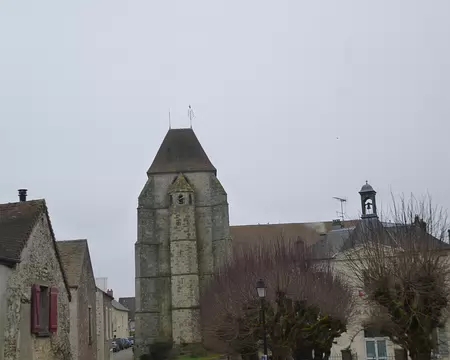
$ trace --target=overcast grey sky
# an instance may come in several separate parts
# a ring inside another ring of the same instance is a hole
[[[2,171],[0,178],[0,201],[17,201],[17,188],[28,187],[30,198],[46,198],[57,239],[88,238],[96,276],[108,277],[116,296],[134,296],[134,252],[137,197],[146,180],[146,172],[168,128],[168,112],[171,108],[173,127],[188,127],[187,108],[191,103],[196,114],[194,128],[229,195],[231,224],[298,222],[334,219],[339,206],[332,196],[348,197],[347,216],[356,217],[359,211],[359,190],[367,178],[378,192],[379,201],[389,202],[390,191],[421,194],[428,191],[439,204],[450,207],[449,169],[450,61],[450,2],[446,0],[363,1],[235,0],[125,1],[121,0],[39,1],[0,1],[0,148]]]

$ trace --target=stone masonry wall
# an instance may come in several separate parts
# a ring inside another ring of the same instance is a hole
[[[97,360],[105,360],[105,350],[104,346],[105,342],[105,314],[103,298],[103,292],[97,289],[96,294],[96,328]]]
[[[70,322],[69,315],[69,300],[65,285],[61,268],[56,256],[55,249],[52,239],[48,221],[46,215],[41,216],[31,234],[31,238],[22,253],[21,263],[17,265],[8,282],[7,296],[8,300],[8,306],[6,319],[4,360],[11,360],[27,359],[34,360],[72,360],[69,337]],[[58,326],[57,333],[47,337],[37,337],[31,334],[31,309],[30,311],[32,285],[37,283],[47,286],[57,287],[59,291],[58,300]]]
[[[170,267],[169,216],[169,201],[168,190],[172,182],[179,174],[151,175],[139,196],[138,207],[138,237],[135,247],[136,285],[136,319],[135,354],[136,358],[147,349],[149,344],[159,338],[172,338],[172,329]],[[217,267],[224,261],[220,260],[228,256],[231,242],[229,235],[228,212],[228,206],[226,193],[218,180],[213,173],[184,173],[195,192],[195,218],[200,282],[202,287]]]
[[[78,360],[97,360],[96,328],[96,285],[89,254],[87,253],[84,259],[80,281],[77,293],[78,333]],[[89,323],[89,307],[91,310],[91,325]],[[91,326],[92,336],[89,340],[89,326]]]
[[[172,319],[172,333],[173,339],[176,344],[192,343],[197,343],[201,342],[200,322],[199,313],[199,284],[197,252],[196,226],[195,219],[195,202],[191,205],[188,203],[180,205],[175,202],[170,209],[170,229],[171,273]],[[177,192],[173,194],[176,199],[179,195],[183,195],[187,201],[190,194]]]

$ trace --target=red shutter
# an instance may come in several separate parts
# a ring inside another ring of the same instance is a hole
[[[53,287],[50,290],[50,301],[49,322],[49,330],[52,334],[57,332],[58,322],[58,289]]]
[[[32,303],[31,312],[32,316],[31,323],[31,329],[32,333],[39,333],[40,329],[40,286],[38,285],[33,285],[32,288]]]

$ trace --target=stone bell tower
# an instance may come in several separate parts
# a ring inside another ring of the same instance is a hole
[[[213,273],[219,269],[231,257],[231,243],[227,194],[217,178],[217,171],[210,161],[192,129],[169,129],[147,173],[147,181],[138,199],[138,237],[135,246],[136,308],[135,358],[148,352],[149,345],[156,341],[173,341],[177,344],[194,343],[201,342],[199,298],[201,290]]]

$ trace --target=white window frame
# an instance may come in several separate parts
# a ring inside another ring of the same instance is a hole
[[[365,348],[365,356],[366,360],[388,360],[388,338],[384,337],[375,337],[371,338],[365,338],[365,344],[364,342]],[[374,345],[375,351],[375,357],[369,357],[367,351],[367,342],[373,342],[375,346]],[[381,342],[382,340],[385,344],[385,351],[386,355],[381,357],[378,354],[378,342]]]

